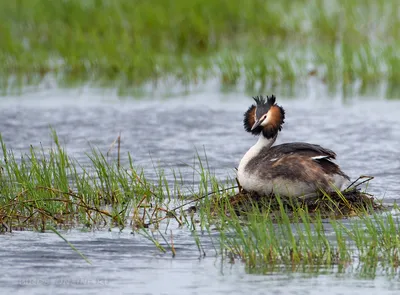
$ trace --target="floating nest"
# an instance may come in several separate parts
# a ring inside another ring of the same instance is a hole
[[[223,200],[230,202],[230,206],[226,207],[218,201],[220,197],[215,196],[214,203],[211,208],[213,213],[217,216],[220,214],[221,206],[226,208],[225,215],[230,216],[233,210],[236,215],[246,217],[246,215],[258,212],[265,214],[277,221],[282,219],[282,208],[287,216],[292,220],[298,220],[299,216],[297,213],[301,211],[307,213],[310,217],[329,218],[339,219],[344,218],[371,214],[375,212],[387,209],[380,200],[374,198],[374,196],[359,189],[360,185],[370,181],[374,177],[368,176],[361,176],[345,190],[341,191],[325,192],[321,191],[311,195],[297,197],[277,196],[273,194],[266,196],[261,196],[254,192],[248,192],[242,189],[238,182],[239,191],[240,192]],[[198,209],[197,205],[187,207],[185,211],[189,213],[195,213]],[[214,194],[214,192],[195,199],[185,205],[198,201],[206,197]],[[173,210],[183,207],[183,205]],[[364,180],[358,183],[356,183],[360,180]]]
[[[281,211],[282,205],[287,215],[291,217],[299,210],[305,210],[310,215],[318,215],[323,218],[342,218],[372,213],[377,210],[383,209],[382,204],[376,200],[373,196],[355,188],[341,192],[319,193],[312,196],[302,197],[278,197],[274,195],[266,196],[260,196],[256,193],[252,192],[247,192],[243,190],[230,198],[230,202],[237,215],[245,215],[256,207],[262,212],[269,214],[273,217],[277,217],[281,216]]]

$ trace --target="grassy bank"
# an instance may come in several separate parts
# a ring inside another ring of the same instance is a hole
[[[94,149],[87,155],[90,164],[85,166],[70,158],[58,142],[57,136],[53,133],[54,143],[52,149],[32,148],[28,154],[14,155],[0,138],[2,149],[0,183],[0,223],[2,232],[15,230],[34,229],[41,231],[77,227],[83,230],[92,230],[115,227],[122,229],[127,227],[146,236],[162,252],[179,255],[173,244],[173,232],[177,225],[192,233],[193,241],[203,253],[201,240],[205,238],[211,239],[217,255],[226,256],[229,261],[243,260],[249,272],[270,272],[283,266],[296,270],[301,269],[315,270],[321,267],[338,267],[338,271],[345,272],[348,265],[356,264],[361,275],[373,276],[379,271],[396,276],[399,261],[400,239],[398,233],[400,226],[398,219],[389,212],[369,215],[367,211],[359,210],[357,219],[345,221],[324,219],[316,210],[312,215],[302,206],[289,212],[283,202],[278,198],[278,210],[273,216],[259,208],[257,203],[249,206],[249,210],[238,215],[230,199],[235,193],[233,180],[222,181],[214,178],[200,160],[195,169],[199,183],[194,187],[184,187],[177,171],[176,182],[171,185],[166,179],[162,171],[158,171],[159,180],[151,183],[130,158],[128,165],[120,165],[117,159],[111,159]],[[191,198],[185,197],[185,193],[190,192]],[[193,196],[198,198],[194,203]]]
[[[261,91],[277,85],[292,85],[305,82],[311,77],[315,77],[335,90],[354,84],[360,91],[387,82],[388,92],[396,92],[395,85],[400,84],[400,59],[398,55],[400,48],[400,19],[398,15],[398,4],[397,0],[337,1],[314,0],[310,1],[231,0],[227,1],[197,0],[188,2],[181,0],[129,1],[89,0],[85,1],[17,0],[0,2],[0,34],[1,88],[6,89],[40,83],[46,75],[51,74],[63,85],[86,82],[108,86],[118,86],[121,90],[147,83],[192,84],[214,77],[225,87],[243,86],[250,91]]]

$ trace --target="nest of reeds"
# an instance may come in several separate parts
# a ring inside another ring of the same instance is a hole
[[[310,217],[327,218],[333,218],[337,219],[370,214],[377,211],[386,209],[381,201],[377,199],[372,195],[360,189],[360,185],[370,181],[374,177],[368,176],[361,176],[343,191],[338,191],[327,192],[321,191],[311,195],[294,197],[271,195],[265,196],[261,196],[254,192],[248,192],[242,189],[238,182],[239,192],[234,195],[227,198],[218,196],[214,196],[211,208],[211,212],[218,216],[222,207],[226,216],[230,216],[234,212],[235,215],[246,217],[246,215],[258,212],[266,214],[271,218],[275,220],[281,219],[283,209],[284,215],[293,220],[299,220],[299,211],[306,212]],[[200,197],[196,198],[185,204],[173,209],[171,212],[186,206],[185,212],[193,214],[198,210],[198,205],[188,206],[208,196],[212,196],[216,192],[212,192]],[[227,207],[225,202],[230,203]],[[362,180],[361,182],[357,183],[358,180]],[[236,188],[231,186],[229,189]],[[223,200],[222,204],[219,200]]]
[[[298,209],[306,210],[310,215],[317,214],[323,218],[341,218],[355,216],[362,214],[367,214],[383,208],[381,204],[371,195],[354,188],[343,192],[320,192],[312,196],[302,197],[287,197],[271,195],[267,196],[260,196],[256,193],[252,192],[247,192],[243,190],[230,198],[230,202],[237,215],[242,215],[253,210],[256,206],[261,212],[273,215],[280,214],[282,206],[288,216],[292,216]]]
[[[262,212],[273,216],[280,216],[282,208],[289,217],[293,216],[298,210],[304,210],[311,215],[318,215],[323,218],[342,218],[355,216],[365,214],[370,214],[378,210],[383,209],[383,205],[370,194],[364,192],[359,189],[360,185],[370,181],[374,178],[370,176],[361,176],[344,191],[337,191],[327,192],[321,191],[309,196],[299,197],[293,197],[277,196],[273,194],[266,196],[261,196],[254,192],[250,192],[240,189],[238,193],[230,198],[230,203],[232,207],[237,215],[244,215],[252,210],[256,207]]]

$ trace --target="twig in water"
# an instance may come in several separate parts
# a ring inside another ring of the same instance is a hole
[[[175,218],[175,219],[178,223],[181,227],[182,226],[182,222],[180,221],[176,215],[176,214],[172,209],[172,211],[161,208],[158,208],[159,211],[162,211],[166,213],[166,217],[171,217],[171,216]]]
[[[373,176],[363,175],[362,175],[360,176],[354,181],[349,185],[347,187],[345,190],[346,191],[354,185],[353,189],[354,188],[356,188],[362,184],[371,180],[375,178]],[[365,178],[367,178],[367,179],[357,184],[355,183],[360,180]]]
[[[181,208],[190,204],[198,201],[206,197],[216,193],[219,192],[221,192],[236,188],[238,188],[238,186],[233,186],[231,187],[222,189],[208,193],[207,194],[197,198],[179,206],[172,209],[169,211],[175,211]]]
[[[81,202],[77,203],[69,202],[76,205],[85,209],[86,209],[87,216],[93,221],[89,213],[89,211],[93,211],[99,213],[101,218],[106,222],[103,215],[105,215],[111,218],[114,217],[109,213],[96,207],[90,206],[86,203],[82,197],[70,191],[69,192],[65,192],[58,189],[52,188],[50,187],[38,186],[35,188],[40,189],[42,189],[50,191],[54,193],[57,193],[70,196],[80,201]],[[65,202],[68,202],[68,200],[64,200],[62,199],[57,201],[59,201]],[[55,199],[50,199],[53,200],[57,200]]]
[[[168,217],[172,216],[177,220],[180,225],[182,225],[182,223],[178,218],[176,215],[175,211],[194,202],[196,202],[210,195],[214,194],[218,192],[221,192],[236,188],[237,188],[237,186],[233,186],[228,188],[222,189],[208,193],[207,194],[197,198],[179,206],[174,208],[170,210],[168,210],[161,208],[156,207],[154,210],[166,212],[166,217],[153,221],[152,222],[151,218],[149,222],[145,224],[145,227],[147,227],[152,224],[156,222],[158,222]],[[152,217],[154,215],[154,211],[153,213]]]

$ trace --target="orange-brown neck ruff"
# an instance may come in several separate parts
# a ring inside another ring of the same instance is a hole
[[[254,129],[256,130],[251,130],[256,121],[256,107],[257,106],[253,105],[245,112],[244,116],[244,120],[243,121],[245,130],[255,135],[256,135],[260,134],[261,130],[261,127]]]
[[[277,105],[272,105],[268,113],[268,124],[262,129],[263,135],[267,138],[271,138],[275,136],[279,131],[281,131],[284,120],[285,113],[282,107],[281,107]]]

